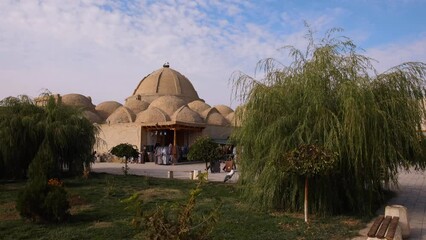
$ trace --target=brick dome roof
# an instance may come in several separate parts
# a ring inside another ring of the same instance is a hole
[[[146,101],[150,103],[155,99],[161,96],[176,96],[184,99],[186,103],[200,99],[190,80],[180,73],[174,69],[170,68],[168,64],[164,64],[162,68],[153,72],[142,79],[134,91],[132,96],[140,95],[141,100]]]
[[[103,102],[97,105],[95,109],[100,117],[104,120],[108,118],[116,109],[122,106],[121,104],[115,101],[105,101],[107,102]]]

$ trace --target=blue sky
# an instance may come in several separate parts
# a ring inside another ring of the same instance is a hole
[[[92,97],[94,104],[112,100],[124,103],[124,99],[129,96],[142,78],[161,67],[163,63],[169,62],[172,68],[180,72],[190,79],[201,98],[212,106],[222,104],[235,107],[238,103],[232,101],[230,79],[233,72],[242,71],[253,76],[256,63],[263,58],[273,57],[285,63],[290,61],[287,55],[277,49],[288,44],[303,49],[306,43],[303,37],[306,32],[303,21],[307,21],[320,39],[323,32],[334,27],[343,28],[344,32],[339,34],[350,37],[364,53],[378,61],[373,64],[380,72],[406,61],[426,61],[426,0],[351,0],[303,1],[271,0],[257,1],[217,0],[166,0],[162,1],[138,0],[121,1],[107,0],[69,0],[65,1],[49,0],[2,0],[0,4],[0,98],[25,94],[36,97],[45,89],[61,94],[78,93]]]

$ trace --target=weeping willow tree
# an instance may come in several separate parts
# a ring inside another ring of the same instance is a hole
[[[45,133],[42,144],[42,147],[47,147],[51,149],[52,155],[56,162],[55,170],[62,172],[65,165],[68,168],[68,172],[74,175],[78,175],[82,173],[85,166],[94,161],[93,154],[93,148],[96,141],[96,137],[98,130],[97,126],[93,125],[89,120],[84,117],[81,110],[74,107],[63,105],[60,96],[57,100],[52,96],[47,96],[47,103],[44,107],[45,113],[44,125]]]
[[[40,123],[43,117],[43,109],[40,108],[33,104],[32,100],[26,96],[4,98],[1,102],[0,100],[0,165],[2,165],[0,169],[0,178],[26,178],[28,166],[37,152],[40,145],[43,134],[43,130]]]
[[[7,98],[0,101],[0,157],[2,168],[0,171],[0,178],[22,178],[27,176],[27,169],[33,159],[37,159],[37,155],[43,153],[47,152],[52,160],[52,164],[50,164],[51,174],[59,175],[64,171],[64,166],[68,166],[68,172],[74,175],[81,174],[83,168],[83,164],[94,160],[91,156],[92,150],[96,139],[97,127],[84,118],[80,110],[62,104],[60,98],[55,100],[53,96],[44,94],[43,96],[46,100],[46,104],[44,107],[36,106],[30,98],[26,96],[12,97]],[[45,156],[42,160],[48,162]]]
[[[391,184],[397,183],[397,174],[399,169],[412,167],[424,169],[426,165],[423,143],[425,139],[419,130],[425,111],[423,103],[426,67],[424,63],[404,63],[378,75],[371,63],[371,59],[358,53],[356,45],[349,38],[336,36],[340,29],[331,29],[321,40],[316,40],[309,29],[307,37],[308,47],[303,51],[290,46],[284,48],[292,59],[291,65],[284,65],[274,59],[266,59],[259,62],[256,71],[263,72],[261,80],[239,72],[233,77],[234,95],[244,103],[237,115],[241,121],[240,127],[234,131],[234,138],[242,148],[240,166],[240,182],[244,187],[244,195],[247,200],[266,208],[282,209],[288,211],[299,211],[303,209],[303,203],[305,178],[285,171],[290,163],[285,156],[301,145],[314,145],[336,154],[337,158],[333,170],[326,174],[318,174],[310,179],[310,211],[321,214],[334,214],[345,212],[368,214],[374,211],[378,205],[383,202],[386,189]]]

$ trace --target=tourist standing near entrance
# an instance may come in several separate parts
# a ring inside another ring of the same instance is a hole
[[[173,145],[174,144],[170,143],[167,149],[167,156],[168,154],[167,159],[169,164],[172,163],[173,163],[173,154],[172,156],[173,149]]]
[[[172,164],[173,164],[177,163],[178,155],[178,147],[176,145],[172,145],[171,158]]]
[[[164,146],[165,147],[161,147],[162,159],[162,164],[167,165],[169,160],[168,148]]]
[[[233,156],[233,159],[236,163],[237,159],[237,150],[236,146],[233,146],[232,152]]]
[[[156,144],[155,150],[156,164],[162,164],[162,152],[160,147],[159,144]]]

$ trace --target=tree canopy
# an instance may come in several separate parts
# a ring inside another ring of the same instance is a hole
[[[207,169],[212,166],[213,162],[221,157],[217,143],[213,142],[211,138],[207,136],[202,136],[198,138],[197,138],[189,150],[188,157],[189,160],[194,161],[192,160],[199,161],[205,161],[206,165],[206,169]],[[208,166],[208,163],[210,163],[210,166]]]
[[[424,63],[410,62],[394,67],[383,73],[378,74],[372,64],[371,59],[361,54],[351,39],[337,35],[339,29],[329,30],[322,39],[317,41],[309,28],[306,37],[308,44],[305,51],[289,46],[282,48],[288,52],[292,62],[286,66],[275,59],[260,60],[255,70],[263,72],[261,80],[242,73],[237,73],[233,79],[235,96],[240,98],[244,103],[237,115],[241,120],[241,126],[234,131],[233,137],[243,149],[240,155],[240,183],[244,185],[244,194],[247,199],[264,207],[298,211],[303,208],[303,177],[285,170],[289,163],[289,155],[302,145],[315,145],[336,155],[335,166],[326,174],[317,174],[311,178],[315,185],[309,193],[311,211],[319,213],[339,213],[349,211],[359,213],[371,213],[384,199],[385,190],[390,183],[397,183],[397,173],[400,168],[425,168],[424,137],[419,130],[425,111],[423,100],[425,93],[424,87],[426,68]]]
[[[52,96],[48,94],[43,96],[46,102],[45,106],[36,106],[28,96],[10,97],[0,101],[0,153],[2,162],[0,164],[4,166],[0,172],[0,178],[22,178],[27,176],[27,170],[30,163],[39,156],[44,156],[42,160],[47,164],[47,160],[51,158],[52,162],[47,166],[51,171],[47,174],[52,175],[59,175],[66,167],[69,173],[74,174],[78,174],[82,172],[84,163],[92,161],[91,155],[96,138],[97,128],[84,117],[81,110],[73,107],[62,105],[60,97],[56,99]]]
[[[112,154],[118,157],[126,157],[127,160],[131,158],[130,157],[137,159],[139,155],[139,153],[137,149],[137,147],[127,143],[122,143],[118,145],[113,147],[110,151],[111,153]]]
[[[0,169],[0,178],[21,178],[26,177],[27,168],[37,152],[40,145],[43,134],[43,129],[40,122],[43,118],[43,110],[33,104],[32,100],[26,96],[21,96],[17,98],[11,97],[1,100],[0,103],[0,158],[2,167]]]

